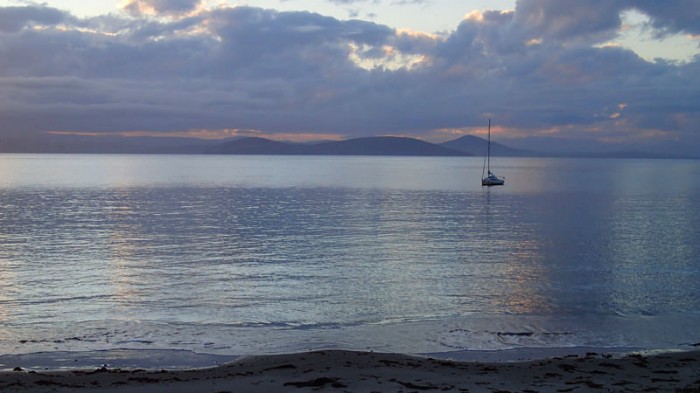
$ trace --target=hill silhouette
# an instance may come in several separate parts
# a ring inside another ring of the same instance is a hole
[[[323,142],[312,144],[304,144],[274,141],[263,138],[251,137],[231,141],[209,148],[206,152],[212,154],[260,154],[301,155],[373,155],[396,156],[469,156],[469,153],[411,138],[401,137],[372,137],[358,138],[341,141]]]
[[[466,135],[456,139],[439,144],[441,146],[460,151],[466,152],[472,155],[482,156],[486,154],[487,148],[487,140],[471,135]],[[491,155],[496,156],[503,156],[522,157],[537,156],[541,154],[526,150],[512,148],[502,144],[491,141]]]

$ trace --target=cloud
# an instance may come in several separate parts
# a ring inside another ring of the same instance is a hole
[[[415,5],[426,4],[430,3],[431,0],[394,0],[396,1],[392,1],[391,5],[400,5],[398,6],[407,5]]]
[[[518,32],[532,38],[541,38],[568,41],[603,42],[617,35],[622,23],[621,16],[622,12],[628,10],[638,10],[651,18],[651,25],[659,34],[672,33],[681,33],[700,34],[700,3],[693,0],[684,0],[668,2],[661,2],[653,0],[590,0],[585,2],[573,0],[518,0],[516,4],[516,23]]]
[[[37,6],[29,6],[25,7],[8,7],[0,8],[0,32],[5,33],[17,32],[28,26],[35,25],[56,25],[65,21],[70,18],[67,13],[52,8]]]
[[[327,0],[329,3],[341,5],[355,4],[360,3],[366,2],[369,0]]]
[[[572,0],[519,0],[516,4],[515,22],[520,33],[525,33],[530,38],[539,38],[570,41],[570,40],[599,42],[604,41],[615,35],[616,30],[621,26],[620,10],[621,2],[617,0],[591,0],[583,2]]]
[[[628,7],[637,9],[652,18],[652,26],[658,30],[669,33],[687,33],[695,35],[700,34],[700,2],[693,0],[678,0],[670,2],[662,2],[651,0],[642,0],[636,1],[628,0]]]
[[[51,131],[109,132],[187,132],[191,130],[251,129],[266,134],[324,134],[354,136],[385,134],[429,135],[435,130],[479,127],[489,115],[516,137],[546,134],[559,138],[676,140],[700,149],[696,126],[700,121],[700,63],[647,62],[625,48],[596,45],[620,31],[620,13],[636,4],[661,30],[692,32],[696,25],[678,9],[657,9],[652,3],[619,1],[583,2],[520,0],[514,10],[471,12],[452,33],[442,36],[402,30],[359,20],[344,21],[308,12],[281,12],[251,7],[223,7],[191,13],[200,2],[146,3],[160,14],[181,16],[177,18],[144,18],[113,15],[79,20],[49,7],[0,8],[0,21],[12,13],[16,22],[0,31],[0,134],[28,135]]]
[[[177,16],[190,13],[198,8],[203,4],[203,0],[128,0],[123,9],[133,16],[138,17],[144,15],[154,15]]]
[[[380,0],[326,0],[327,2],[338,5],[346,5],[364,3],[371,2],[375,4],[379,4],[383,2]],[[433,0],[392,0],[390,4],[393,5],[410,5],[425,4],[430,2]]]

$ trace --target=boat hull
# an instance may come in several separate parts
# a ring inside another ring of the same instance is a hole
[[[482,186],[500,186],[504,185],[504,181],[503,179],[495,178],[484,178],[486,179],[482,179]]]

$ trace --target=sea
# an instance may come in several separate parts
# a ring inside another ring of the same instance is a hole
[[[342,349],[421,354],[455,359],[473,354],[558,350],[688,350],[700,347],[700,160],[524,158],[493,158],[492,171],[506,179],[502,187],[481,187],[483,157],[459,157],[147,155],[56,155],[0,154],[0,369],[18,365],[59,368],[111,364],[139,367],[202,367],[249,355],[286,353],[320,349]]]

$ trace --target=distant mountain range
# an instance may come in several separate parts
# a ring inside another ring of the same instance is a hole
[[[367,137],[340,141],[306,144],[279,142],[261,138],[245,138],[231,141],[206,149],[205,153],[222,154],[273,154],[296,155],[371,155],[394,156],[467,156],[471,153],[411,138],[399,137]]]
[[[412,138],[383,136],[358,138],[341,141],[329,141],[310,143],[296,143],[275,141],[263,138],[253,137],[219,140],[210,140],[187,138],[149,137],[80,136],[72,135],[49,135],[29,140],[25,139],[0,139],[0,153],[72,153],[151,154],[214,154],[287,155],[364,155],[387,156],[484,156],[487,149],[487,141],[481,138],[469,135],[439,144],[435,144]],[[546,152],[513,148],[499,143],[491,142],[491,155],[496,156],[527,157],[583,157],[606,158],[698,158],[672,154],[659,154],[633,150],[606,152]]]

